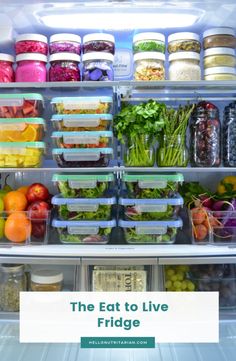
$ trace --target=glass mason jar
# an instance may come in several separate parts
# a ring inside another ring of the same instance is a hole
[[[50,65],[49,74],[49,81],[55,82],[62,81],[80,81],[80,71],[79,66],[80,60],[80,56],[76,54],[70,53],[58,53],[51,55],[49,58]]]
[[[203,44],[204,50],[211,48],[225,47],[235,49],[236,45],[236,43],[235,32],[233,28],[223,27],[219,27],[221,28],[214,28],[206,30],[203,34]]]
[[[181,135],[177,135],[169,136],[164,135],[162,143],[160,147],[157,151],[157,165],[161,167],[186,167],[188,163],[188,151],[186,146],[185,139]]]
[[[112,54],[99,52],[92,52],[83,55],[83,80],[86,81],[110,81],[114,80],[114,72],[113,67],[114,57]]]
[[[208,49],[204,51],[204,69],[218,67],[235,67],[236,63],[235,50],[230,48],[224,48],[226,47],[222,48],[214,48]]]
[[[200,54],[201,48],[200,37],[198,34],[189,32],[181,32],[177,33],[174,33],[168,36],[168,51],[170,54],[173,53],[185,51],[190,52],[195,52]]]
[[[8,264],[3,264],[0,268],[0,310],[4,312],[19,312],[19,295],[21,291],[26,291],[26,283],[27,285],[26,276],[24,270],[24,265]]]
[[[130,167],[150,167],[154,166],[155,160],[155,156],[152,138],[144,134],[137,134],[137,136],[132,137],[132,139],[128,138],[126,139],[126,143],[124,149],[124,162],[125,166]]]
[[[224,113],[223,132],[223,158],[224,166],[229,167],[236,167],[236,103],[234,102],[230,104],[228,105],[230,106],[225,107]]]
[[[178,53],[173,53],[169,55],[169,80],[176,81],[196,81],[201,79],[200,56],[198,53],[190,52],[176,52]]]
[[[165,69],[164,65],[165,59],[165,54],[156,52],[141,52],[143,53],[138,53],[134,55],[133,59],[134,63],[134,80],[141,81],[158,81],[165,80]]]
[[[190,143],[191,147],[190,156],[191,165],[195,167],[217,167],[220,165],[221,159],[220,160],[221,146],[220,141],[221,133],[219,115],[219,111],[217,107],[213,104],[208,102],[200,102],[197,106],[192,115],[192,118],[190,126]]]
[[[114,36],[110,34],[100,33],[91,33],[93,34],[88,34],[83,37],[83,53],[85,54],[93,52],[102,52],[109,53],[113,55],[115,54],[115,40]]]
[[[16,37],[15,49],[16,55],[30,53],[34,53],[41,54],[46,56],[48,52],[48,50],[47,37],[43,35],[39,34],[20,34],[20,35]]]
[[[15,77],[16,75],[15,81],[18,82],[46,82],[47,78],[47,72],[46,68],[47,58],[45,55],[30,53],[28,54],[21,54],[16,56],[17,67]]]
[[[146,33],[141,33],[134,35],[133,40],[133,52],[134,54],[142,52],[159,52],[164,54],[165,52],[165,38],[164,34],[152,32],[144,32]]]
[[[14,57],[8,54],[0,53],[0,82],[14,82],[15,79],[14,74],[13,65],[14,61]]]
[[[204,80],[209,80],[207,81],[216,80],[236,80],[236,69],[233,67],[211,67],[213,68],[208,68],[204,70]]]
[[[73,53],[79,55],[80,55],[81,51],[81,37],[77,35],[73,34],[64,33],[60,34],[55,34],[50,37],[50,41],[49,50],[50,55],[57,53]]]

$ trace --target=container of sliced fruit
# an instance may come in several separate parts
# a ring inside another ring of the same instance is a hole
[[[63,198],[100,198],[105,197],[109,195],[109,190],[112,190],[114,183],[114,174],[110,173],[108,174],[91,174],[85,175],[77,174],[66,174],[68,175],[60,174],[55,174],[52,180],[57,187]]]
[[[110,237],[112,230],[116,225],[116,221],[114,219],[109,221],[95,221],[97,222],[89,221],[63,221],[54,219],[52,222],[52,226],[57,230],[60,242],[64,244],[105,244],[109,242]]]
[[[70,149],[56,148],[52,150],[53,157],[57,163],[59,167],[65,168],[70,167],[68,168],[75,167],[73,168],[80,167],[108,167],[109,163],[113,156],[113,148],[78,148]]]
[[[51,119],[54,129],[62,131],[104,131],[109,129],[112,123],[113,118],[111,114],[54,114]]]
[[[51,136],[53,140],[56,147],[69,149],[74,148],[106,148],[112,146],[113,140],[113,135],[112,131],[103,131],[95,132],[91,131],[79,132],[63,132],[57,131],[59,132],[53,132]]]
[[[45,127],[45,123],[44,119],[40,118],[13,118],[9,119],[0,119],[0,142],[28,142],[41,141],[44,135]]]
[[[43,153],[45,152],[45,142],[0,142],[0,167],[5,168],[35,168],[41,166]]]
[[[112,97],[106,96],[96,96],[88,97],[57,97],[52,99],[51,102],[53,110],[58,114],[112,114],[112,105],[113,101]]]
[[[39,94],[35,93],[30,93],[28,94],[0,94],[0,118],[18,118],[41,117],[44,107],[43,97]]]

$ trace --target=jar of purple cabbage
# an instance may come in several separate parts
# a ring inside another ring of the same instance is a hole
[[[81,37],[77,35],[73,34],[65,33],[58,33],[60,34],[55,34],[50,37],[50,42],[49,49],[50,55],[52,54],[64,52],[78,54],[76,55],[80,55],[81,51]]]
[[[55,81],[53,82],[62,81],[80,81],[80,68],[79,70],[80,57],[79,55],[71,53],[61,52],[63,53],[58,53],[54,54],[49,57],[50,66],[49,73],[49,81]]]
[[[113,35],[104,33],[91,33],[93,34],[88,34],[83,37],[83,53],[85,54],[93,52],[104,52],[109,53],[114,55],[115,51],[115,39]]]
[[[86,81],[110,81],[114,80],[114,74],[113,67],[114,57],[112,54],[106,53],[95,52],[91,53],[85,54],[83,56],[83,80]]]

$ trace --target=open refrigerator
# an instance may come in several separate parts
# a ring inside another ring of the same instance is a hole
[[[197,181],[213,190],[221,178],[227,175],[234,175],[236,171],[235,167],[204,167],[200,168],[188,167],[169,168],[151,167],[144,168],[136,167],[127,168],[119,157],[120,146],[115,139],[113,145],[114,156],[107,167],[81,167],[59,168],[52,158],[52,108],[50,102],[54,97],[97,96],[113,97],[113,114],[120,109],[122,102],[138,103],[152,98],[174,106],[188,102],[196,102],[202,99],[211,101],[219,107],[222,121],[224,107],[236,99],[236,81],[182,81],[138,82],[132,80],[133,69],[132,58],[132,38],[135,33],[145,31],[159,31],[167,35],[179,31],[188,31],[202,34],[207,28],[226,26],[235,28],[236,5],[234,0],[226,0],[223,4],[221,0],[163,1],[142,1],[136,0],[112,1],[56,1],[2,0],[0,12],[0,28],[3,40],[0,39],[1,52],[13,52],[12,38],[21,33],[40,33],[48,37],[55,33],[70,32],[83,36],[88,33],[106,31],[116,36],[116,45],[115,80],[107,82],[86,81],[80,82],[0,83],[0,94],[38,93],[43,97],[45,106],[43,116],[47,123],[45,139],[47,150],[43,165],[37,168],[0,168],[2,185],[7,174],[9,184],[16,188],[36,181],[45,184],[53,195],[58,193],[52,179],[55,174],[76,174],[88,176],[95,173],[102,177],[109,172],[114,180],[114,187],[117,191],[124,173],[135,174],[181,173],[186,181]],[[207,272],[211,269],[222,270],[234,269],[236,262],[236,245],[200,245],[192,244],[190,239],[182,235],[176,244],[156,245],[126,244],[120,229],[116,227],[111,240],[108,244],[90,245],[61,244],[55,231],[50,230],[48,244],[16,246],[5,244],[0,245],[0,263],[24,264],[28,273],[37,268],[59,269],[64,274],[64,290],[75,291],[87,291],[100,290],[102,275],[104,284],[111,277],[115,278],[121,268],[132,272],[132,266],[145,273],[145,291],[165,291],[165,269],[185,269],[190,266]],[[220,308],[220,344],[156,344],[156,349],[144,350],[81,349],[78,344],[20,344],[18,340],[19,334],[19,315],[14,312],[0,312],[0,361],[27,360],[55,361],[117,360],[179,360],[187,358],[192,361],[202,361],[214,359],[216,361],[231,361],[235,360],[236,340],[236,301],[233,297],[232,303]],[[230,281],[231,293],[236,286],[236,275],[234,272]],[[111,272],[107,280],[104,275],[107,269],[119,271]],[[113,281],[113,285],[119,289],[118,280]],[[214,281],[209,280],[209,285],[214,287]],[[95,279],[100,274],[100,284]]]

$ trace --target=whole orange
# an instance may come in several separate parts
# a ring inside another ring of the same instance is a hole
[[[5,223],[5,227],[4,231],[5,233],[5,237],[9,240],[16,243],[21,243],[27,240],[27,239],[31,234],[32,227],[31,222],[27,217],[25,213],[23,212],[16,212],[9,215]]]
[[[4,204],[4,209],[5,211],[10,213],[16,211],[23,211],[26,209],[27,205],[27,199],[25,195],[21,192],[17,191],[12,191],[8,193],[7,193],[5,197],[3,198]]]
[[[29,188],[29,186],[23,186],[19,188],[18,187],[17,191],[23,193],[26,197],[26,194]]]

